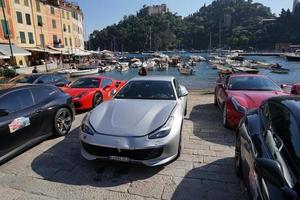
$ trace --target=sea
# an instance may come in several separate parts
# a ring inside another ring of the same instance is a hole
[[[191,90],[196,89],[211,90],[215,85],[216,80],[218,76],[218,70],[212,69],[211,65],[207,62],[199,62],[194,68],[195,71],[194,75],[188,76],[180,74],[177,68],[169,67],[169,71],[148,71],[148,75],[152,75],[173,76],[183,85],[187,88]],[[278,63],[284,68],[290,69],[289,74],[277,74],[271,73],[271,71],[267,69],[260,69],[259,74],[263,74],[268,76],[274,81],[278,84],[284,84],[291,85],[297,82],[300,82],[300,62],[291,62],[286,60],[285,58],[273,56],[246,56],[245,59],[250,60],[255,60],[274,64]],[[111,72],[101,73],[101,75],[111,77],[115,79],[122,80],[128,80],[138,75],[138,69],[131,69],[130,67],[129,71],[120,73],[116,71]],[[176,54],[183,58],[187,58],[192,55],[200,55],[206,57],[206,54],[181,53],[182,54]],[[139,58],[143,58],[142,54],[130,54],[126,56],[133,58],[134,57]]]

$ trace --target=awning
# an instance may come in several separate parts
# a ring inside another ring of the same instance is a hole
[[[45,50],[41,48],[37,47],[33,48],[25,48],[26,50],[31,51],[39,52],[43,52],[50,53],[46,51],[46,48]]]
[[[10,56],[7,56],[3,54],[0,52],[0,59],[10,59]]]
[[[72,50],[72,54],[74,54],[76,56],[87,56],[91,55],[91,53],[80,49],[74,49]]]
[[[12,44],[12,49],[14,56],[30,56],[31,54],[31,53],[22,48],[15,46],[17,45]],[[1,53],[6,56],[10,57],[11,55],[10,47],[9,44],[0,44],[0,53]]]
[[[65,48],[57,48],[50,46],[47,47],[52,50],[52,53],[49,54],[56,54],[71,55],[72,54],[70,50]]]

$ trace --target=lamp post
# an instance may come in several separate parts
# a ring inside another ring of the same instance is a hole
[[[10,51],[11,54],[10,59],[10,64],[13,66],[15,64],[14,61],[14,56],[11,42],[10,35],[10,31],[8,26],[8,22],[7,20],[5,11],[4,6],[5,5],[4,2],[6,0],[1,0],[1,5],[4,18],[6,30],[7,30],[7,35],[9,43]]]

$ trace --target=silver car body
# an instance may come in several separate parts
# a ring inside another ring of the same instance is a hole
[[[127,84],[131,81],[141,80],[158,81],[168,81],[172,83],[173,88],[176,98],[172,100],[126,99],[114,99],[104,102],[88,113],[83,121],[83,125],[90,131],[83,130],[81,127],[80,134],[80,139],[82,143],[82,156],[88,160],[93,160],[98,158],[128,162],[136,162],[144,164],[148,166],[155,166],[167,163],[171,161],[177,157],[179,153],[181,133],[181,129],[185,112],[186,112],[187,98],[188,93],[185,87],[178,84],[174,77],[162,76],[148,76],[146,77],[139,77],[131,79]],[[149,138],[149,134],[155,134],[168,126],[171,127],[169,134],[164,137],[151,139]],[[174,85],[178,85],[177,89]]]

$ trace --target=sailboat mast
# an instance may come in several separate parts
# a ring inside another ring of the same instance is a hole
[[[150,44],[150,52],[152,49],[152,30],[150,26],[150,38],[149,36]]]

